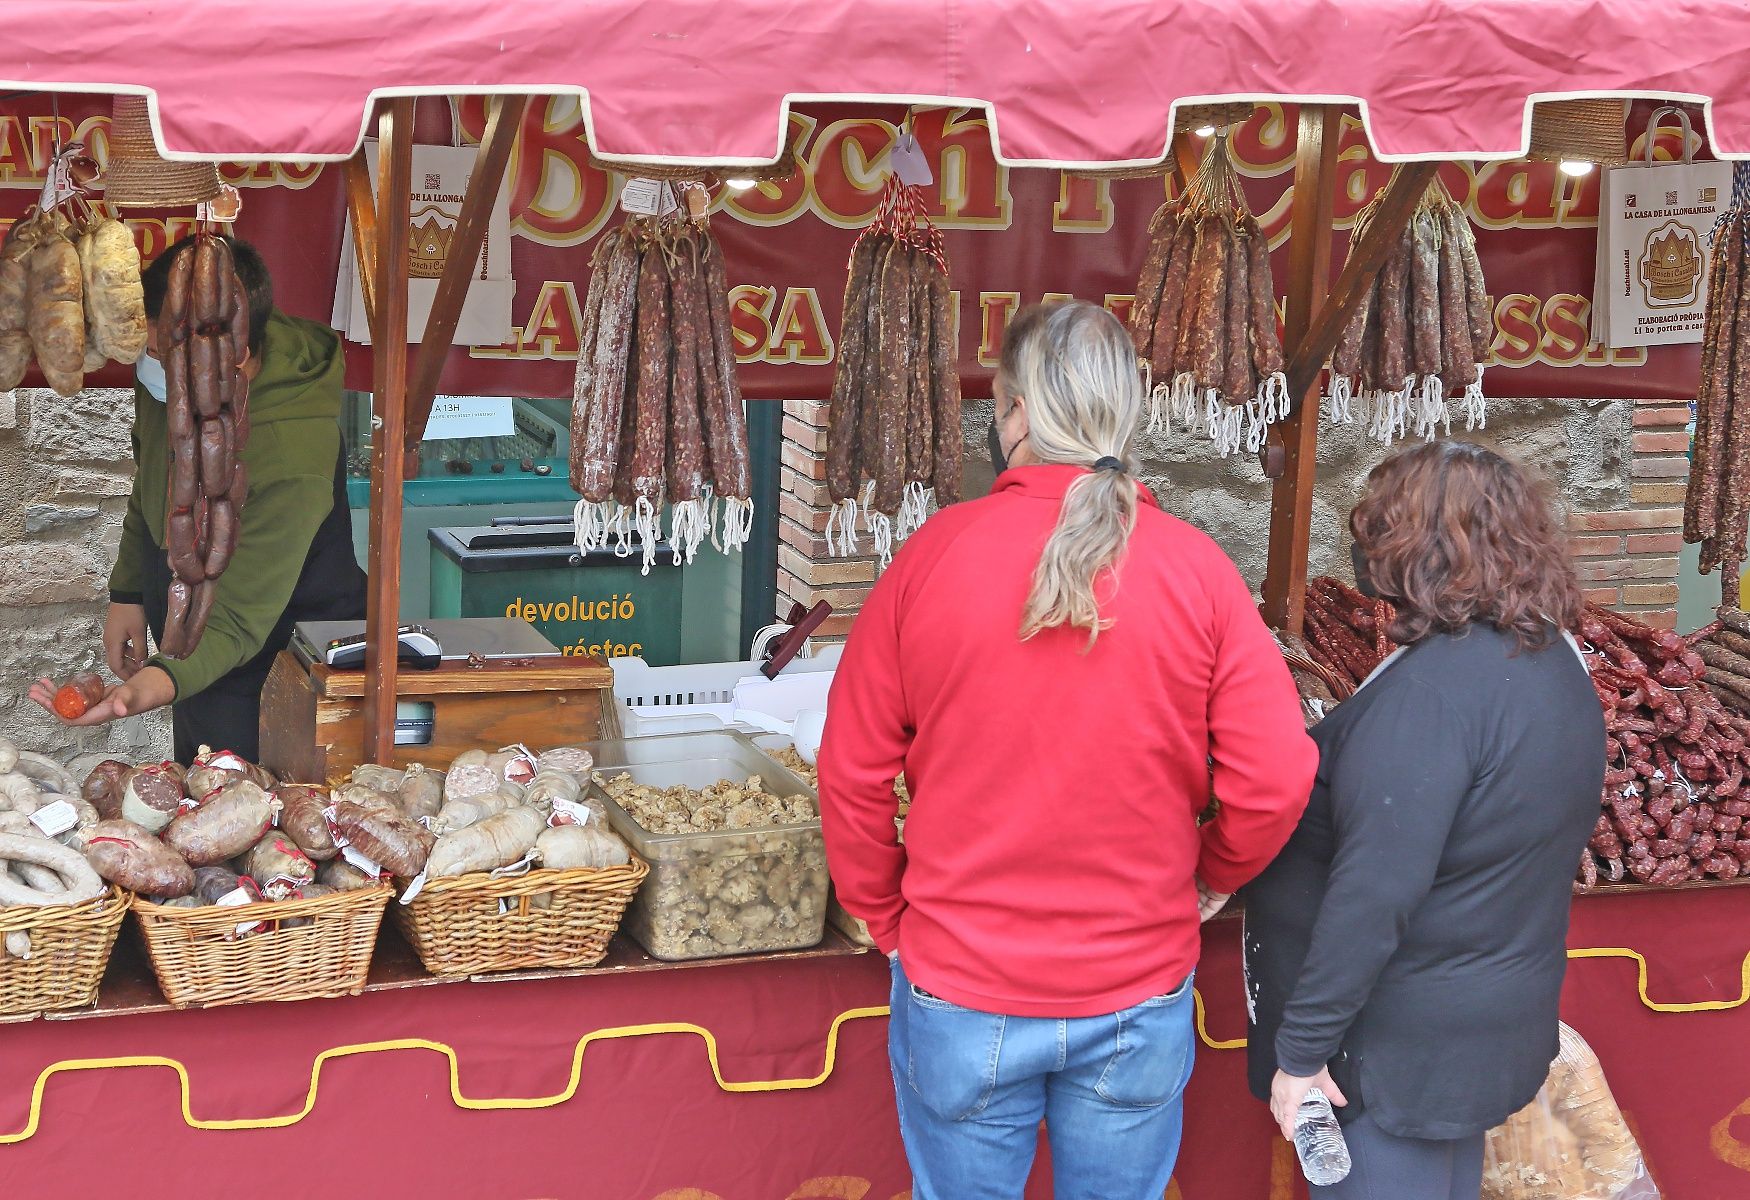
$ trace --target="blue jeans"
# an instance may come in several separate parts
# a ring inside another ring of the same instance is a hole
[[[889,1045],[900,1125],[914,1181],[913,1200],[1019,1200],[1034,1160],[1040,1121],[1047,1125],[1056,1200],[1160,1200],[1168,1185],[1182,1136],[1183,1095],[1195,1058],[1191,979],[1174,991],[1120,1012],[1097,1017],[1063,1019],[1002,1016],[956,1006],[913,988],[898,961],[894,962]]]

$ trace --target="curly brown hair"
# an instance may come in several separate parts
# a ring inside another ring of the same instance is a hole
[[[1395,605],[1396,615],[1390,633],[1399,644],[1410,645],[1438,632],[1454,632],[1476,620],[1515,635],[1520,649],[1538,649],[1551,639],[1551,625],[1568,630],[1578,622],[1584,600],[1548,492],[1520,466],[1479,445],[1455,441],[1438,441],[1406,450],[1382,462],[1369,476],[1366,493],[1350,515],[1350,528],[1377,590]]]

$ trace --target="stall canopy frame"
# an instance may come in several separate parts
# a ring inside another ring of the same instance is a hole
[[[728,168],[776,163],[792,103],[835,100],[965,106],[986,110],[997,160],[1007,166],[1184,169],[1189,146],[1170,137],[1178,109],[1213,102],[1276,100],[1301,104],[1285,337],[1291,394],[1301,399],[1265,450],[1274,485],[1263,611],[1272,623],[1297,634],[1302,626],[1317,428],[1316,382],[1331,349],[1440,161],[1519,158],[1529,147],[1532,104],[1541,100],[1633,96],[1699,103],[1717,156],[1750,159],[1750,102],[1735,65],[1750,48],[1750,26],[1732,0],[1670,0],[1650,26],[1639,0],[1431,0],[1347,0],[1342,7],[1257,0],[1087,0],[1072,6],[1045,0],[758,0],[729,6],[708,0],[557,0],[545,6],[484,6],[462,0],[408,0],[396,8],[397,37],[383,38],[380,11],[353,0],[310,0],[282,7],[193,0],[165,10],[119,0],[86,0],[72,24],[61,0],[15,0],[8,7],[7,89],[146,94],[158,149],[173,160],[344,161],[359,279],[375,347],[366,755],[381,758],[393,747],[400,520],[407,445],[419,443],[484,230],[531,95],[577,94],[591,152],[618,163]],[[406,347],[408,170],[414,97],[487,94],[492,101],[450,258],[416,356]],[[1332,176],[1338,108],[1355,104],[1377,158],[1402,163],[1376,218],[1330,289]],[[374,121],[382,160],[375,195],[360,149]],[[1294,54],[1258,55],[1268,45],[1294,47]]]

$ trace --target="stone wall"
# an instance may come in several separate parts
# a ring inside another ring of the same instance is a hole
[[[133,469],[129,440],[132,416],[131,392],[94,389],[67,401],[48,391],[21,390],[0,395],[0,733],[22,746],[66,758],[85,752],[103,752],[141,762],[168,754],[168,722],[163,714],[150,714],[87,731],[71,731],[24,698],[30,683],[39,676],[63,677],[77,670],[101,667],[101,630],[107,604],[106,585],[130,488]]]
[[[1491,399],[1487,428],[1458,434],[1489,445],[1544,473],[1567,505],[1575,555],[1591,598],[1667,626],[1675,624],[1684,458],[1683,407],[1621,400]],[[791,400],[786,407],[779,583],[780,607],[826,599],[837,614],[824,633],[828,637],[845,634],[876,573],[874,560],[831,558],[825,548],[824,402]],[[1205,438],[1175,431],[1145,436],[1141,446],[1145,481],[1170,511],[1212,535],[1255,586],[1264,576],[1271,490],[1253,455],[1217,459]],[[1388,451],[1365,438],[1359,427],[1321,425],[1309,564],[1310,574],[1348,575],[1347,517],[1370,470]],[[991,484],[985,436],[992,409],[986,401],[969,403],[965,409],[966,496],[983,495]]]

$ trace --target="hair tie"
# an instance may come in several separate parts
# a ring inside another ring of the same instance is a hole
[[[1125,469],[1120,459],[1112,456],[1105,456],[1096,460],[1092,466],[1093,471],[1111,471],[1123,474]]]

